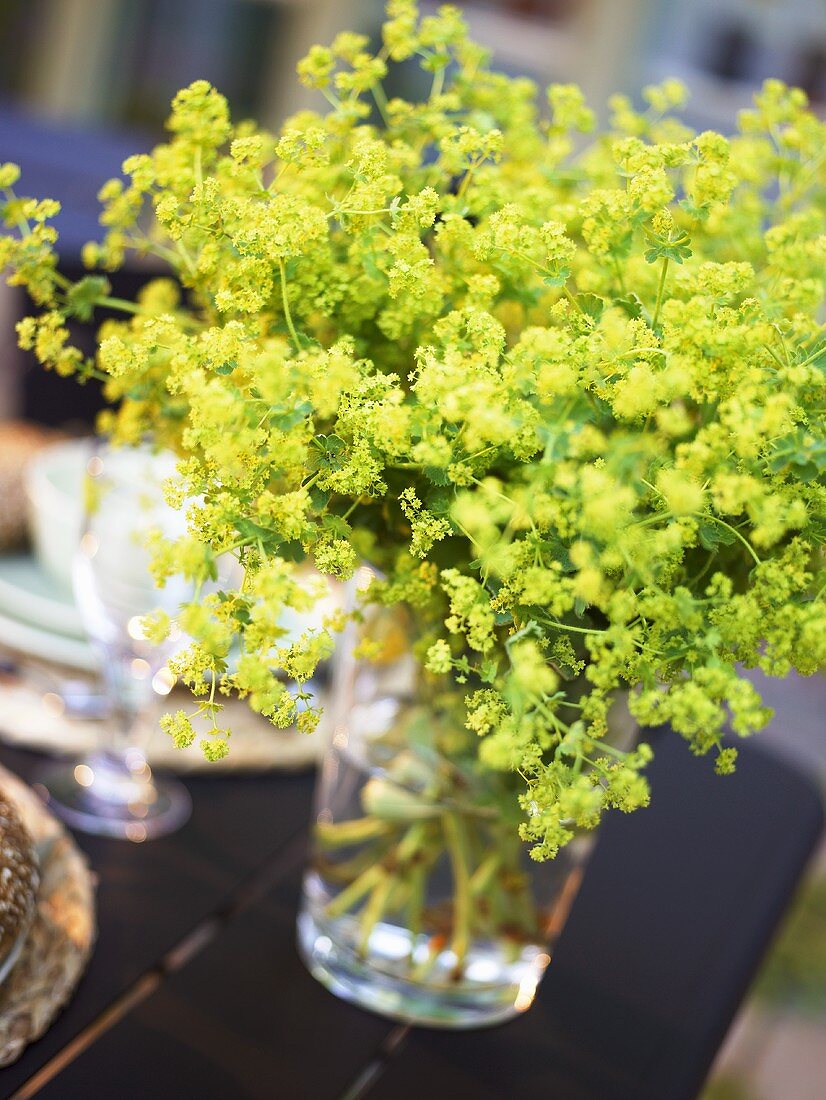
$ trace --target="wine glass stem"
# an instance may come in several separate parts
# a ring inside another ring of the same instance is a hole
[[[142,770],[145,760],[138,742],[137,733],[141,717],[146,708],[150,689],[143,681],[134,679],[131,655],[116,654],[109,651],[103,654],[102,666],[104,686],[109,702],[110,717],[103,742],[101,755],[117,761],[131,770]]]
[[[119,675],[110,673],[104,677],[110,702],[110,718],[106,732],[98,748],[88,755],[86,760],[92,779],[92,795],[103,803],[135,807],[151,803],[155,796],[155,786],[152,775],[142,750],[136,742],[136,732],[141,710],[131,692],[120,689]]]
[[[105,740],[107,753],[123,758],[130,748],[136,748],[136,732],[140,715],[139,711],[135,708],[125,704],[122,698],[111,697],[110,710],[111,717]]]

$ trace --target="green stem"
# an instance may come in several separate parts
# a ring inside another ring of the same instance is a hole
[[[652,321],[652,328],[656,328],[662,303],[667,272],[670,262],[669,257],[665,256],[663,260],[662,268],[658,288],[657,296],[654,313]]]
[[[31,235],[31,227],[27,219],[18,215],[14,217],[14,222],[22,237]],[[7,203],[12,203],[17,201],[17,196],[11,188],[2,190]]]
[[[630,357],[635,358],[641,355],[649,353],[667,357],[667,353],[664,349],[657,347],[634,347],[623,353],[617,355],[613,358],[617,360],[622,360]]]
[[[176,249],[177,253],[183,261],[192,277],[197,276],[197,268],[193,258],[181,240],[176,241]],[[175,253],[170,253],[172,258],[169,262],[174,263]],[[165,253],[170,251],[164,248]]]
[[[386,835],[391,830],[387,823],[372,817],[364,817],[336,823],[320,822],[316,824],[315,831],[318,842],[326,848],[338,848],[360,843]]]
[[[385,125],[389,125],[388,101],[382,85],[378,82],[371,90],[377,108]]]
[[[93,366],[86,366],[82,368],[82,372],[79,377],[82,382],[85,379],[92,378],[101,382],[108,382],[111,380],[111,376],[97,369]]]
[[[506,850],[501,877],[502,890],[508,903],[512,922],[530,938],[538,936],[539,921],[528,877],[520,866],[521,850],[514,837],[503,837],[500,843]]]
[[[463,199],[469,186],[475,171],[481,164],[484,158],[473,161],[467,168],[456,195],[458,201]]]
[[[463,824],[455,813],[445,813],[442,818],[444,834],[453,874],[453,930],[451,949],[457,958],[457,970],[462,969],[469,946],[470,938],[471,905],[470,882],[467,854],[467,841]]]
[[[607,631],[594,628],[582,628],[567,624],[548,618],[546,621],[551,625],[558,628],[586,635],[601,635]]]
[[[416,822],[407,832],[398,846],[396,854],[400,869],[404,870],[423,845],[426,839],[430,823]]]
[[[386,854],[386,847],[379,841],[374,842],[367,842],[359,848],[356,854],[349,858],[342,860],[326,853],[321,847],[315,857],[314,863],[318,868],[325,880],[335,883],[344,888],[370,867],[380,862]]]
[[[374,864],[356,879],[327,904],[325,914],[332,918],[338,917],[347,912],[377,885],[387,873],[380,864]]]
[[[618,749],[602,740],[592,740],[593,750],[598,755],[604,753],[613,756],[618,759],[625,759],[629,754],[625,750]]]
[[[410,891],[407,908],[407,917],[406,921],[410,936],[410,950],[412,955],[418,937],[421,933],[423,922],[423,914],[427,869],[424,863],[419,863],[410,872]]]
[[[338,208],[327,213],[326,216],[329,220],[335,218],[340,215],[351,216],[363,216],[376,215],[390,212],[390,207],[378,208],[368,210],[361,210]]]
[[[286,273],[285,266],[283,261],[279,261],[281,291],[283,308],[286,322],[289,332],[297,350],[300,350],[301,344],[299,337],[294,326],[288,301]]]
[[[373,888],[362,913],[360,920],[360,929],[359,950],[362,955],[366,955],[369,944],[370,936],[376,924],[381,917],[387,904],[390,895],[398,882],[394,872],[382,871],[382,877]]]
[[[806,366],[823,356],[825,349],[823,345],[821,345],[805,359],[794,365],[802,367]]]
[[[404,881],[409,864],[426,840],[428,829],[427,824],[415,823],[405,834],[395,850],[390,852],[383,860],[384,876],[373,888],[360,918],[360,952],[365,954],[369,945],[369,940],[376,923],[380,920],[391,901],[396,897],[401,905],[405,902],[404,894],[407,885]]]
[[[567,286],[568,285],[562,284],[562,290],[564,294],[569,301],[576,309],[580,314],[584,316],[584,311],[572,293]]]
[[[320,88],[319,91],[335,110],[340,110],[342,106],[341,100],[333,93],[328,89],[324,88]]]
[[[740,541],[758,566],[763,563],[751,545],[738,530],[713,513],[694,512],[689,514],[694,519],[706,519],[717,523],[726,529]],[[645,526],[665,518],[673,518],[673,512],[664,512],[637,522],[632,526]],[[650,489],[664,499],[664,494],[643,477],[642,482]]]
[[[133,302],[121,298],[105,296],[96,300],[96,305],[102,307],[106,307],[135,315],[140,315],[143,311],[141,306]]]
[[[438,960],[440,954],[443,949],[443,940],[441,936],[433,936],[430,942],[428,956],[410,971],[410,978],[413,982],[422,983],[426,981]]]
[[[360,495],[350,506],[343,514],[341,517],[343,520],[347,520],[352,513],[359,505],[363,503],[364,498]]]
[[[694,513],[695,517],[709,519],[719,524],[735,536],[743,545],[749,553],[757,565],[763,564],[761,559],[748,541],[732,526],[717,516],[712,513]]]
[[[435,70],[429,97],[430,101],[442,94],[445,74],[445,67],[443,66]]]
[[[674,514],[669,511],[664,511],[640,520],[636,521],[630,525],[633,527],[645,527],[667,520],[674,518]]]
[[[501,866],[502,857],[500,852],[494,851],[481,862],[469,880],[469,888],[471,896],[475,898],[484,895],[489,888],[494,876]]]
[[[612,256],[611,261],[615,276],[617,278],[621,293],[624,295],[626,294],[626,288],[622,269],[616,257]]]

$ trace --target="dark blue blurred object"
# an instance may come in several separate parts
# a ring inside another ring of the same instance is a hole
[[[100,208],[96,195],[104,181],[121,173],[121,164],[129,155],[150,149],[153,140],[145,133],[98,128],[92,129],[64,122],[58,123],[30,115],[15,107],[4,105],[0,107],[0,162],[12,161],[20,165],[23,174],[18,189],[20,193],[37,198],[50,197],[60,201],[63,208],[54,223],[60,235],[59,249],[65,263],[77,262],[83,243],[101,238],[102,230],[98,220]]]
[[[72,279],[84,273],[79,257],[85,242],[100,239],[104,231],[99,222],[98,191],[105,180],[121,174],[121,164],[129,155],[149,149],[154,142],[145,132],[90,128],[63,122],[46,121],[8,105],[0,106],[0,162],[13,161],[19,165],[23,175],[15,190],[22,195],[60,200],[62,210],[53,223],[59,232],[58,248],[63,272]],[[103,403],[97,383],[80,386],[72,379],[61,378],[41,368],[30,353],[17,352],[18,360],[14,362],[13,336],[3,332],[3,356],[9,373],[0,377],[0,385],[14,388],[16,396],[6,402],[19,416],[53,426],[88,429]],[[115,296],[130,298],[155,272],[150,268],[121,271],[110,277]],[[93,354],[96,328],[106,314],[100,313],[91,325],[72,325],[72,339],[89,355]],[[32,307],[21,290],[4,317],[4,325],[26,314]]]

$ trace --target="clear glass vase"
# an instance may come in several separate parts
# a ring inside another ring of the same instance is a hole
[[[483,771],[460,717],[461,699],[421,677],[409,650],[410,626],[397,614],[382,612],[347,630],[336,655],[330,704],[332,737],[317,785],[313,840],[298,923],[299,950],[312,974],[335,994],[364,1008],[411,1023],[449,1028],[472,1028],[500,1023],[530,1008],[580,881],[593,840],[591,833],[578,836],[549,864],[532,863],[517,835],[519,777]],[[381,650],[378,659],[359,659],[358,640],[364,629]]]

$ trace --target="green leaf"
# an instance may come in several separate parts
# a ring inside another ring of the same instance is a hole
[[[592,293],[583,293],[576,296],[576,301],[582,311],[587,315],[598,321],[601,317],[604,309],[605,303],[604,299]]]
[[[334,455],[339,455],[346,449],[346,445],[342,439],[335,435],[330,435],[326,436],[320,436],[316,438],[325,454]]]
[[[569,451],[570,433],[549,428],[539,428],[538,433],[540,438],[544,439],[545,445],[541,462],[546,465],[555,463],[564,459]]]
[[[270,418],[272,425],[282,431],[288,431],[306,419],[314,411],[311,402],[304,400],[294,407],[271,406]]]
[[[539,623],[534,620],[530,620],[520,630],[513,634],[506,640],[505,647],[508,651],[514,645],[526,639],[533,638],[540,640],[545,639],[545,633]]]
[[[495,659],[491,659],[482,663],[479,669],[479,675],[481,680],[486,683],[491,684],[495,683],[498,667],[498,663]]]
[[[543,539],[541,545],[543,555],[546,559],[558,562],[561,566],[564,573],[568,574],[576,571],[576,567],[573,563],[570,557],[569,548],[557,538]]]
[[[328,505],[331,495],[329,491],[318,488],[318,486],[313,486],[310,491],[310,499],[313,510],[318,513],[322,512]]]
[[[701,521],[699,528],[699,539],[701,544],[706,550],[713,551],[718,550],[721,545],[730,545],[735,542],[735,537],[733,533],[725,527],[720,524],[708,521]]]
[[[642,302],[638,295],[632,292],[625,296],[614,299],[614,304],[622,309],[628,317],[635,319],[640,317],[643,311],[644,307]]]
[[[826,471],[826,437],[814,435],[811,431],[803,427],[799,427],[787,436],[776,442],[768,458],[768,465],[771,472],[776,474],[787,473],[804,482],[814,481]]]
[[[232,618],[239,623],[246,625],[251,621],[249,608],[245,605],[241,603],[236,603],[232,611]],[[219,594],[223,600],[233,599],[232,597],[222,592]]]
[[[690,199],[685,198],[679,201],[678,205],[688,213],[693,218],[702,222],[707,220],[710,212],[708,205],[695,205]]]
[[[326,514],[321,519],[321,525],[323,529],[329,531],[337,536],[345,538],[349,536],[352,530],[351,526],[343,517],[333,514]]]
[[[644,257],[648,263],[655,263],[661,259],[673,260],[676,264],[682,264],[683,260],[691,256],[690,237],[682,230],[677,237],[661,237],[646,229],[646,233],[652,246],[644,252]]]
[[[439,486],[446,486],[450,484],[450,479],[446,468],[433,466],[427,466],[423,468],[424,474],[432,484]]]
[[[245,538],[257,540],[260,539],[265,542],[273,540],[274,536],[271,530],[262,526],[247,518],[241,517],[235,521],[236,530]]]
[[[453,501],[452,494],[439,490],[427,494],[424,503],[426,508],[434,515],[441,517],[449,517],[451,510]]]
[[[313,471],[336,469],[341,465],[337,457],[346,451],[346,443],[335,435],[319,435],[312,438],[311,445],[313,449],[308,459],[308,468]]]

